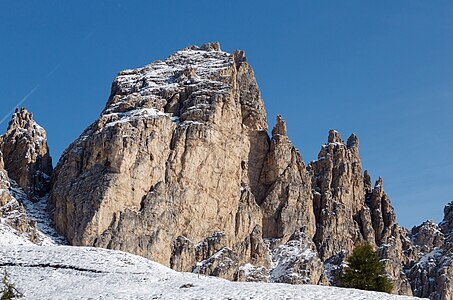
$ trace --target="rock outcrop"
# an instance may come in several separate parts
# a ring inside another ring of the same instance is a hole
[[[396,217],[389,199],[383,188],[383,181],[379,177],[373,188],[368,171],[363,172],[359,154],[359,141],[356,135],[352,134],[345,143],[337,131],[330,130],[327,143],[323,145],[316,161],[312,162],[308,167],[312,177],[313,197],[313,207],[316,218],[316,233],[313,239],[320,258],[324,263],[325,274],[329,280],[330,284],[338,284],[337,280],[342,271],[346,258],[359,243],[368,243],[374,246],[385,264],[387,273],[394,283],[394,293],[403,294],[411,294],[410,284],[405,275],[403,269],[407,259],[403,252],[411,245],[404,242],[407,238],[401,228],[395,223]]]
[[[281,243],[285,243],[296,231],[303,230],[306,241],[311,241],[315,233],[315,216],[313,210],[313,197],[311,191],[311,180],[300,154],[291,143],[286,134],[286,125],[281,116],[278,116],[276,125],[272,132],[272,139],[270,143],[270,147],[263,166],[260,179],[266,193],[264,198],[260,197],[258,203],[260,206],[263,217],[263,237],[268,238],[279,239]]]
[[[49,245],[65,243],[64,238],[57,234],[51,226],[46,207],[48,193],[50,189],[50,176],[52,172],[52,166],[47,143],[45,130],[34,121],[31,114],[25,108],[16,109],[6,133],[0,137],[0,232],[2,236],[1,244],[26,244]]]
[[[10,178],[16,181],[29,197],[31,199],[37,199],[44,196],[50,191],[50,177],[52,173],[52,162],[47,144],[46,134],[45,130],[34,121],[32,114],[28,112],[24,107],[16,110],[10,122],[6,133],[0,137],[0,149],[3,153],[4,159],[4,165]]]
[[[190,47],[176,53],[164,61],[159,61],[140,69],[123,71],[113,82],[111,96],[100,118],[93,124],[65,151],[56,168],[51,200],[56,228],[65,234],[73,245],[92,245],[128,251],[183,270],[194,269],[193,256],[199,261],[209,261],[210,265],[234,252],[236,256],[233,267],[252,261],[267,264],[267,252],[261,234],[261,216],[256,195],[263,194],[260,178],[261,170],[269,148],[266,117],[262,100],[253,73],[242,51],[231,54],[221,51],[217,43],[196,47]],[[197,252],[197,245],[216,233],[222,233],[222,237],[211,251]],[[222,272],[212,267],[215,272],[233,280],[234,271]],[[181,261],[181,257],[187,257],[191,263]]]
[[[12,198],[9,192],[10,184],[7,172],[4,169],[3,155],[1,151],[0,152],[0,207],[1,207],[7,204],[11,199]]]
[[[32,243],[38,243],[40,242],[36,228],[36,222],[31,221],[27,216],[24,206],[13,196],[11,190],[12,186],[6,170],[4,170],[3,157],[2,151],[0,153],[0,232],[1,234],[5,227],[11,228],[11,231],[26,236]]]
[[[270,136],[263,102],[252,70],[242,50],[232,54],[221,51],[218,42],[199,47],[193,46],[177,52],[168,58],[138,69],[123,71],[115,78],[107,104],[100,116],[63,154],[54,172],[50,204],[56,228],[65,235],[71,244],[103,247],[121,250],[144,256],[180,271],[190,271],[237,280],[336,285],[346,258],[358,244],[368,242],[377,250],[394,285],[394,293],[424,295],[418,288],[434,278],[440,282],[422,290],[436,291],[450,284],[451,267],[439,269],[437,260],[435,271],[420,279],[416,269],[426,255],[438,250],[443,251],[439,258],[451,265],[451,258],[446,258],[451,251],[451,209],[446,212],[447,219],[436,232],[428,222],[410,232],[397,224],[394,211],[380,178],[373,184],[367,171],[363,172],[360,159],[358,138],[353,133],[345,143],[338,132],[331,130],[317,160],[306,165],[288,137],[284,120],[279,116]]]
[[[451,300],[453,297],[453,210],[453,201],[444,208],[444,218],[440,226],[430,221],[425,222],[421,225],[417,226],[412,229],[412,239],[418,251],[419,257],[413,265],[407,272],[415,296],[439,300]]]
[[[4,170],[3,157],[2,151],[0,153],[0,232],[2,232],[2,227],[7,226],[18,233],[26,235],[33,242],[39,241],[36,230],[36,224],[28,219],[23,205],[12,196],[11,191],[11,184],[6,170]]]
[[[333,259],[334,256],[341,256],[351,252],[355,245],[363,241],[359,225],[355,219],[365,206],[365,193],[360,160],[358,152],[358,141],[345,144],[337,131],[331,130],[328,137],[328,143],[323,146],[318,156],[318,160],[311,163],[309,167],[313,177],[314,207],[317,228],[314,239],[321,259],[326,260]]]

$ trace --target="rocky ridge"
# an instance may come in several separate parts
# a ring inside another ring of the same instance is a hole
[[[75,245],[89,245],[123,250],[147,257],[181,271],[193,271],[238,280],[258,280],[293,283],[336,284],[347,256],[357,243],[368,242],[375,246],[385,263],[388,274],[394,282],[394,293],[412,294],[413,288],[406,272],[422,255],[410,232],[398,226],[393,208],[379,178],[374,186],[367,172],[362,171],[358,147],[358,138],[352,134],[345,143],[337,131],[330,131],[327,142],[320,151],[318,160],[306,166],[286,134],[286,124],[280,116],[269,138],[265,109],[253,72],[241,50],[231,54],[221,51],[219,44],[213,43],[199,47],[193,46],[177,52],[165,60],[138,69],[122,71],[113,82],[111,95],[100,117],[64,153],[56,169],[51,201],[56,227]]]
[[[32,115],[24,108],[16,110],[10,122],[6,133],[0,137],[0,150],[3,154],[4,158],[4,166],[10,178],[17,182],[30,199],[36,200],[46,195],[50,190],[50,178],[53,169],[52,162],[47,144],[46,134],[45,130],[34,121]]]
[[[6,133],[0,137],[0,147],[5,153],[0,152],[0,245],[52,245],[65,243],[64,238],[58,235],[52,227],[46,208],[50,183],[50,175],[52,171],[51,159],[48,150],[45,130],[34,121],[30,112],[23,108],[16,110],[10,122]]]
[[[415,226],[412,230],[412,240],[418,251],[418,261],[412,264],[411,268],[406,271],[410,280],[415,295],[432,299],[453,299],[453,202],[451,202],[444,208],[444,220],[438,225],[430,221],[425,222],[419,226]]]
[[[233,280],[336,285],[346,257],[358,243],[368,242],[376,248],[394,285],[394,293],[450,300],[452,289],[452,204],[446,207],[444,221],[439,225],[427,222],[409,231],[399,226],[389,198],[383,188],[383,180],[379,177],[374,186],[367,171],[362,170],[359,152],[359,139],[353,134],[344,142],[338,132],[332,130],[316,161],[306,164],[287,136],[285,121],[279,116],[270,136],[264,106],[253,72],[241,50],[232,54],[221,51],[219,43],[210,43],[200,47],[192,46],[177,52],[168,58],[138,69],[122,71],[114,81],[108,102],[100,117],[64,152],[55,170],[49,204],[56,229],[65,235],[70,244],[102,247],[126,251],[146,257],[178,270],[218,276]],[[0,149],[6,149],[5,161],[11,162],[0,175],[11,171],[28,197],[41,204],[48,187],[48,175],[52,174],[45,135],[25,110],[17,110],[7,133],[0,140]],[[0,200],[5,204],[13,189],[8,180],[0,182]]]

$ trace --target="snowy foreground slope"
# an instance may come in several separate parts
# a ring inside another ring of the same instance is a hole
[[[141,257],[122,252],[96,248],[61,246],[16,246],[0,246],[0,269],[5,270],[10,274],[10,279],[19,291],[23,293],[26,299],[182,299],[365,299],[416,299],[416,298],[350,289],[308,285],[300,285],[257,283],[247,283],[233,282],[213,277],[198,276],[192,273],[179,273],[159,264]]]
[[[388,294],[330,287],[309,285],[295,285],[271,283],[250,283],[232,282],[214,277],[198,276],[192,273],[179,273],[145,258],[118,251],[95,248],[60,246],[66,241],[57,234],[50,224],[50,220],[45,209],[47,198],[43,198],[37,202],[29,201],[21,189],[12,182],[11,192],[12,200],[2,208],[3,214],[0,218],[0,273],[6,270],[12,283],[28,299],[365,299],[417,299],[410,297],[396,296]],[[25,215],[27,220],[35,221],[37,238],[32,242],[28,233],[23,233],[8,224],[18,219],[21,215]],[[20,202],[25,210],[20,209]]]

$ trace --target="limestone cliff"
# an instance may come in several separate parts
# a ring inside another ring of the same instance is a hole
[[[24,108],[16,110],[10,122],[6,133],[0,137],[0,184],[0,234],[2,238],[1,244],[19,243],[44,245],[55,243],[47,239],[46,234],[53,234],[58,240],[63,241],[49,225],[48,218],[43,218],[46,214],[45,210],[48,193],[50,189],[50,176],[52,172],[51,160],[47,146],[46,133],[33,119],[32,114]]]
[[[227,253],[237,253],[231,260],[232,267],[250,261],[267,264],[265,248],[261,234],[261,214],[255,196],[263,193],[259,180],[263,163],[269,148],[266,117],[262,100],[253,73],[242,51],[231,54],[221,51],[217,43],[196,47],[190,47],[176,53],[163,61],[159,61],[140,69],[123,71],[113,82],[111,96],[99,119],[93,124],[65,151],[56,168],[51,199],[56,227],[75,245],[93,245],[129,251],[182,270],[192,270],[196,261],[208,260],[212,257],[222,257]],[[220,238],[209,242],[214,235]],[[203,243],[210,245],[203,251]],[[232,279],[232,274],[223,274]]]
[[[11,200],[11,196],[9,192],[10,183],[9,180],[7,172],[4,169],[3,155],[1,151],[0,152],[0,207],[1,207],[6,204]]]
[[[200,47],[192,46],[177,52],[168,58],[137,69],[123,71],[115,78],[107,104],[99,118],[82,133],[80,137],[65,150],[54,172],[50,204],[56,228],[66,236],[71,244],[94,246],[123,250],[147,257],[178,270],[198,272],[236,280],[323,284],[336,284],[346,258],[357,244],[368,242],[377,250],[394,285],[394,293],[424,295],[418,289],[426,280],[418,279],[413,270],[423,257],[441,246],[443,260],[449,250],[446,236],[451,232],[451,211],[437,237],[430,238],[423,228],[408,231],[397,224],[394,211],[380,178],[373,184],[367,171],[363,172],[359,152],[359,140],[353,133],[345,143],[338,132],[331,130],[317,160],[306,165],[288,137],[284,120],[279,116],[270,136],[264,106],[253,72],[242,50],[232,54],[221,51],[219,43],[210,43]],[[441,272],[436,266],[437,277],[442,279],[428,291],[437,291],[449,284],[451,268]],[[448,265],[452,258],[445,258]]]

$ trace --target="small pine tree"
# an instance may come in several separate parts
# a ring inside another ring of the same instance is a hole
[[[2,280],[2,287],[0,290],[0,300],[9,300],[17,297],[18,298],[22,296],[16,289],[13,284],[9,282],[8,275],[6,271],[5,270]]]
[[[345,269],[343,274],[340,278],[340,285],[344,287],[391,293],[393,285],[390,279],[386,277],[383,263],[379,261],[377,254],[369,244],[363,244],[356,247],[353,251],[352,255],[347,258],[348,265]]]

